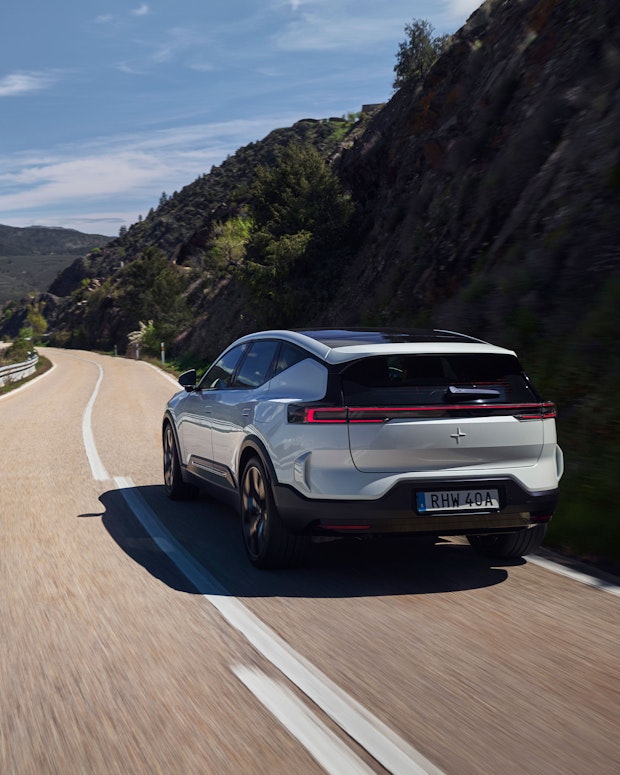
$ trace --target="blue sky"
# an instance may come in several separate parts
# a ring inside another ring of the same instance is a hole
[[[418,17],[429,20],[438,35],[456,31],[479,4],[479,0],[184,0],[119,1],[93,0],[7,0],[0,9],[3,40],[0,49],[0,224],[18,226],[42,225],[75,228],[84,232],[114,235],[156,206],[162,192],[173,194],[241,147],[299,119],[341,116],[360,110],[362,104],[386,101],[391,96],[395,56],[407,23]]]

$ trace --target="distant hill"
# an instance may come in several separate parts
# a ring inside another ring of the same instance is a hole
[[[86,254],[94,249],[102,247],[110,241],[110,237],[94,234],[86,234],[70,229],[37,226],[22,228],[0,225],[0,306],[10,299],[18,299],[30,292],[39,292],[47,289],[57,275],[74,261],[78,257]]]

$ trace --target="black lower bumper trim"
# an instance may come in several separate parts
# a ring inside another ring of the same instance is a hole
[[[554,512],[558,498],[558,489],[530,493],[511,478],[495,478],[469,479],[419,480],[411,482],[400,482],[380,499],[359,501],[306,498],[291,486],[274,485],[274,496],[278,510],[285,524],[294,532],[317,534],[356,534],[419,533],[443,535],[501,531],[524,528],[534,523],[548,520]],[[438,490],[477,489],[496,488],[500,494],[500,510],[493,512],[451,512],[418,514],[416,508],[416,493],[420,491]]]

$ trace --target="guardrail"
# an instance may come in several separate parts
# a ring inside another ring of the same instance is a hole
[[[33,353],[25,362],[14,364],[0,368],[0,388],[10,383],[19,381],[31,375],[35,370],[39,357],[37,353]]]

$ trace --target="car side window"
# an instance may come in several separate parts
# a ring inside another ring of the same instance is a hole
[[[278,348],[278,342],[273,340],[253,342],[236,375],[233,387],[240,388],[256,388],[263,384],[268,379],[271,374],[271,367]]]
[[[232,349],[227,352],[215,362],[205,374],[200,383],[199,388],[203,390],[208,389],[225,389],[231,387],[232,379],[236,368],[242,356],[249,346],[245,343]]]
[[[275,375],[279,374],[297,363],[309,357],[309,354],[298,347],[287,342],[283,342],[281,346],[274,374]]]

